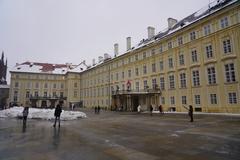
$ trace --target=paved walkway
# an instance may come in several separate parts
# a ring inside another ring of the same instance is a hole
[[[60,129],[52,127],[53,122],[40,120],[28,120],[26,128],[22,128],[22,121],[15,119],[0,119],[0,159],[7,160],[79,160],[172,160],[230,160],[239,159],[240,153],[240,117],[223,116],[195,115],[195,123],[190,123],[187,115],[181,114],[166,114],[162,116],[158,114],[151,116],[148,114],[143,114],[102,111],[99,115],[95,115],[92,110],[84,110],[87,114],[89,118],[72,121],[63,121]]]

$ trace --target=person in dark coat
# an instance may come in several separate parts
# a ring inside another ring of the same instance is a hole
[[[95,113],[96,114],[97,114],[97,110],[98,110],[97,106],[94,107]]]
[[[189,105],[188,114],[190,117],[190,122],[193,122],[193,109],[192,105]]]
[[[160,114],[164,114],[163,109],[161,104],[159,107],[159,112]]]
[[[26,126],[27,118],[29,111],[29,107],[24,107],[24,109],[22,113],[23,115],[23,126]]]
[[[100,113],[100,109],[101,109],[99,105],[98,105],[97,109],[98,115]]]
[[[55,122],[53,126],[54,127],[56,127],[56,123],[58,119],[59,122],[59,128],[60,126],[60,117],[62,110],[62,106],[61,105],[63,104],[58,104],[55,109],[54,115],[55,117]]]
[[[150,114],[152,117],[153,109],[152,105],[150,105],[150,106]]]

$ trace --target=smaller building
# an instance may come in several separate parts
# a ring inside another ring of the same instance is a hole
[[[25,62],[17,65],[10,71],[11,75],[10,96],[10,103],[13,105],[25,105],[30,102],[32,107],[50,108],[54,108],[57,103],[63,103],[65,107],[69,107],[73,104],[78,107],[81,103],[80,98],[80,83],[80,75],[79,73],[87,67],[84,61],[78,65],[74,65],[70,63],[62,64],[55,64],[35,62]]]

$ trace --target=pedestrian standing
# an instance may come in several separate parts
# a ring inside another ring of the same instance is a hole
[[[188,114],[190,117],[190,122],[193,122],[193,109],[192,105],[189,105]]]
[[[22,113],[23,115],[23,126],[26,126],[27,118],[29,111],[29,107],[27,106],[25,107],[24,108],[24,109]]]
[[[58,106],[56,106],[54,114],[55,118],[55,122],[53,126],[54,127],[56,127],[56,123],[58,119],[59,125],[60,128],[60,117],[62,110],[62,103],[59,104],[56,105]]]
[[[72,102],[71,106],[71,110],[74,110],[74,104]]]
[[[163,109],[161,104],[159,107],[159,112],[160,114],[164,114]]]
[[[100,112],[100,106],[98,104],[97,111],[99,115]]]
[[[138,113],[142,112],[141,111],[141,107],[139,103],[139,106],[137,108]]]
[[[152,117],[153,109],[152,105],[150,105],[150,106],[150,114]]]
[[[95,113],[96,114],[97,114],[97,110],[98,110],[97,106],[94,107]]]

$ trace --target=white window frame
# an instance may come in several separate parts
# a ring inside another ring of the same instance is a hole
[[[182,96],[181,98],[182,104],[186,105],[187,103],[187,96]]]
[[[192,62],[194,63],[198,62],[198,57],[197,50],[195,49],[191,51]]]
[[[227,83],[236,82],[236,78],[235,67],[234,63],[229,63],[224,65],[225,73],[225,80]]]
[[[228,27],[229,25],[228,17],[227,16],[220,19],[220,26],[222,29]]]
[[[208,83],[209,85],[216,84],[217,83],[216,76],[216,70],[214,66],[209,66],[211,67],[207,67],[207,71]]]
[[[184,54],[180,54],[179,57],[179,64],[180,66],[185,65],[184,56]]]
[[[196,87],[200,86],[200,71],[198,70],[192,70],[192,76],[193,86]]]
[[[160,61],[159,63],[160,71],[163,71],[164,69],[164,61]]]
[[[156,63],[152,63],[152,72],[154,72],[155,74],[156,70]]]
[[[183,37],[181,36],[182,37],[178,37],[178,44],[179,46],[183,44]]]
[[[213,45],[210,44],[206,45],[205,49],[206,53],[207,60],[208,59],[213,58],[213,51],[212,46]]]
[[[139,91],[140,87],[139,89],[139,82],[135,82],[136,87],[135,85],[136,91]]]
[[[165,81],[164,77],[160,77],[160,88],[161,90],[165,90]]]
[[[187,85],[186,80],[186,73],[181,73],[179,74],[180,84],[180,88],[186,88]]]
[[[172,49],[173,48],[171,40],[169,43],[168,41],[168,49]]]
[[[238,102],[237,93],[235,92],[229,92],[228,95],[228,103],[231,104],[237,104]]]
[[[157,83],[157,79],[155,78],[153,78],[152,81],[152,87],[153,89],[156,88]]]
[[[190,33],[190,41],[192,41],[196,39],[196,33],[197,32],[193,31],[191,32]]]
[[[147,74],[147,65],[144,65],[143,68],[143,74]]]
[[[205,37],[206,36],[209,35],[211,32],[211,27],[209,23],[207,26],[206,24],[203,28]]]
[[[175,89],[175,79],[174,75],[169,75],[169,89]]]
[[[175,98],[176,97],[172,96],[170,98],[170,105],[175,105]]]
[[[194,97],[195,105],[200,106],[201,104],[201,96],[199,95],[194,95]]]
[[[217,98],[217,94],[213,93],[209,95],[210,101],[211,104],[214,105],[218,104]]]
[[[135,75],[138,76],[139,76],[139,70],[137,66],[135,69]]]
[[[143,81],[144,87],[144,89],[148,89],[148,86],[147,88],[148,84],[148,81],[146,80]]]
[[[173,68],[173,58],[168,58],[168,62],[169,68]]]
[[[224,39],[222,42],[223,46],[223,53],[226,54],[231,54],[232,52],[232,46],[231,41],[228,37],[228,39]]]

